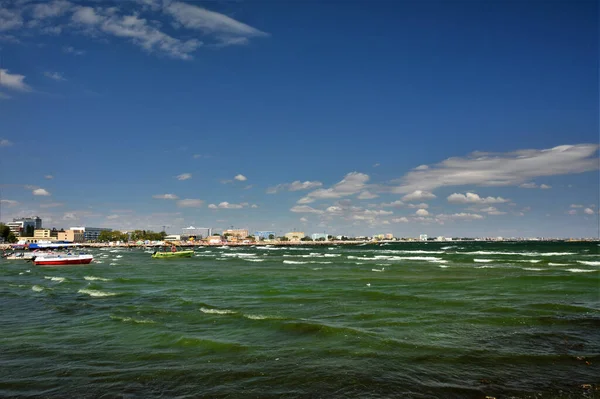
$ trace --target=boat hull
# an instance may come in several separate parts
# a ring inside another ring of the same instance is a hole
[[[158,252],[153,254],[151,258],[163,258],[161,259],[170,258],[185,258],[192,257],[194,253],[194,251],[179,251],[177,252]]]
[[[56,266],[73,265],[90,264],[93,259],[93,255],[82,255],[74,257],[43,257],[35,258],[32,262],[37,266]]]

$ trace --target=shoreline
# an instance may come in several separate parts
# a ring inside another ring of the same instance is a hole
[[[277,247],[300,246],[311,246],[366,245],[405,244],[440,244],[451,245],[461,243],[471,243],[475,242],[486,243],[523,243],[558,242],[565,243],[584,242],[591,243],[596,242],[600,243],[600,239],[558,239],[536,240],[483,240],[429,241],[382,240],[378,241],[340,240],[328,241],[309,241],[299,242],[283,241],[243,243],[234,242],[216,243],[197,242],[191,243],[183,243],[173,242],[176,246],[184,248],[209,247]],[[165,246],[165,244],[146,244],[124,243],[117,244],[113,243],[80,243],[80,245],[70,248],[154,248]],[[0,250],[4,251],[13,249],[11,244],[0,244]],[[13,250],[26,250],[23,248],[16,248]],[[53,248],[52,249],[59,250],[64,248]],[[41,250],[46,248],[37,248]]]

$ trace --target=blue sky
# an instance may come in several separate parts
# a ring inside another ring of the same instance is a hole
[[[40,215],[46,227],[96,226],[124,229],[142,228],[177,233],[187,225],[258,230],[321,232],[356,235],[392,232],[397,235],[596,237],[598,230],[599,161],[598,156],[598,4],[594,1],[271,2],[191,2],[164,0],[94,1],[0,1],[0,170],[2,222],[21,216]]]

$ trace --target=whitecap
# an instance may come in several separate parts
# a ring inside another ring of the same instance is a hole
[[[214,309],[202,307],[200,310],[201,312],[209,314],[235,314],[236,312],[232,310],[224,309]]]
[[[35,286],[32,286],[32,290],[36,292],[40,292],[44,290],[45,288],[41,286],[37,285],[33,285]]]
[[[582,273],[593,272],[597,270],[582,269],[574,268],[570,268],[572,269],[567,269],[565,270],[570,272],[577,273]]]
[[[565,266],[569,264],[559,263],[548,263],[549,266]]]
[[[284,260],[283,263],[288,264],[306,264],[310,262],[298,261],[288,260]]]
[[[100,290],[85,289],[82,289],[78,290],[78,293],[86,294],[92,297],[103,297],[112,296],[116,295],[116,293],[100,291]]]
[[[45,276],[44,278],[52,281],[56,281],[60,283],[64,282],[67,279],[63,277],[53,277]]]
[[[473,260],[474,262],[479,263],[487,263],[492,262],[495,260],[489,259],[477,259],[477,258]]]
[[[594,266],[600,266],[600,261],[577,261],[577,262],[585,265]]]
[[[84,279],[88,281],[112,281],[109,279],[100,277],[92,276],[84,276]]]
[[[441,265],[438,267],[443,268],[447,268],[450,266],[445,265]]]
[[[523,270],[534,271],[541,271],[545,269],[537,268],[523,268]]]
[[[265,260],[265,259],[249,258],[242,258],[243,260],[251,262],[264,262]]]

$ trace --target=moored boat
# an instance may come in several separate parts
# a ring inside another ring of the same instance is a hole
[[[55,255],[39,256],[32,259],[33,263],[38,266],[48,266],[71,265],[88,264],[92,262],[93,258],[93,255],[84,254],[76,255],[70,255]]]

